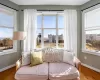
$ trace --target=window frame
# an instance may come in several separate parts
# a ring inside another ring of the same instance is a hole
[[[58,11],[54,12],[56,11],[51,12],[45,11],[40,12],[42,11],[38,11],[37,16],[42,16],[42,21],[41,28],[36,28],[39,29],[40,29],[42,34],[41,37],[41,48],[37,48],[36,46],[36,49],[40,49],[45,48],[44,45],[44,39],[43,41],[44,34],[44,30],[47,30],[45,29],[50,30],[51,29],[52,30],[56,30],[56,44],[55,48],[59,49],[63,49],[64,47],[63,48],[59,48],[58,45],[58,37],[59,33],[58,35],[59,30],[64,30],[64,28],[58,28],[58,16],[61,15],[59,16],[64,16],[64,12],[62,11],[56,12]],[[42,23],[44,23],[43,20],[44,20],[43,17],[44,16],[56,16],[56,27],[54,28],[44,28],[43,26],[44,24]]]
[[[86,49],[86,38],[85,34],[87,34],[84,32],[88,31],[97,30],[99,29],[100,31],[100,27],[96,26],[94,27],[96,28],[88,27],[90,28],[85,28],[85,24],[84,26],[85,22],[84,23],[85,19],[85,13],[86,13],[93,10],[100,8],[100,4],[98,5],[97,5],[88,9],[83,11],[82,14],[82,51],[83,53],[87,53],[95,55],[100,56],[100,51],[98,51],[98,52],[94,50],[90,50]]]
[[[13,32],[17,30],[17,12],[14,10],[9,8],[2,5],[0,5],[0,8],[7,12],[7,13],[12,14],[12,15],[14,19],[13,23],[14,21],[13,26],[14,27],[4,26],[0,26],[0,28],[13,29]],[[12,49],[4,50],[0,52],[0,55],[9,54],[10,53],[17,52],[17,41],[13,41],[13,48]]]

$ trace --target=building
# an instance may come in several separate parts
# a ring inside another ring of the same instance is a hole
[[[100,34],[86,34],[86,40],[100,40]]]
[[[56,43],[56,35],[49,34],[48,37],[49,42],[52,43],[50,42],[55,43]],[[63,42],[63,34],[59,35],[58,36],[58,41]]]

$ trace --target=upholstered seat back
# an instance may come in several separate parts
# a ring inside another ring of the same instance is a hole
[[[74,65],[74,57],[73,52],[70,52],[66,50],[61,49],[49,48],[43,48],[45,49],[37,50],[33,50],[37,52],[42,50],[42,58],[43,62],[52,62],[50,63],[54,62],[52,63],[60,62],[64,62]],[[30,53],[25,54],[27,53],[25,53],[22,57],[22,65],[25,65],[30,64]],[[27,54],[28,54],[28,55],[27,56]],[[25,55],[26,55],[26,56],[25,57]]]

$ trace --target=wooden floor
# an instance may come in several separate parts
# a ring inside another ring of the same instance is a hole
[[[81,77],[80,75],[81,80],[100,80],[100,73],[94,71],[90,69],[83,66],[81,66],[81,73],[80,71],[81,75]],[[16,69],[15,71],[15,67],[14,67],[10,69],[0,73],[0,80],[14,80],[14,76]]]

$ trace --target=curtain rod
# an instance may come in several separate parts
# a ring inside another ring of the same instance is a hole
[[[96,3],[98,4],[95,4],[82,10],[80,11],[83,11],[95,6],[100,4],[100,3]]]
[[[63,10],[36,10],[39,11],[65,11]]]
[[[20,11],[16,9],[8,6],[4,4],[0,3],[2,5],[14,10],[18,11]]]
[[[36,10],[39,11],[65,11],[63,10]],[[23,11],[25,10],[20,10]]]

